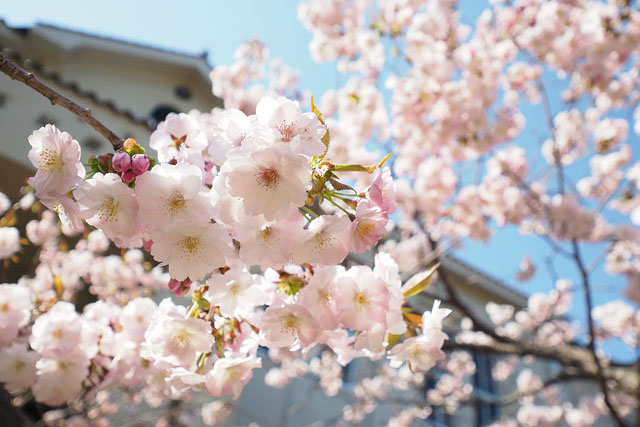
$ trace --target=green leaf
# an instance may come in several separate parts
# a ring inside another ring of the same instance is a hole
[[[369,169],[366,167],[361,165],[353,164],[340,164],[335,166],[333,170],[335,171],[342,172],[366,172],[370,173]]]
[[[328,178],[335,190],[339,191],[348,190],[352,191],[356,194],[358,194],[356,190],[350,186],[341,182],[334,178]]]
[[[64,291],[64,285],[62,279],[59,275],[54,275],[53,280],[53,286],[57,296],[59,300],[60,299],[62,298]]]
[[[314,102],[314,99],[312,94],[311,99],[311,110],[318,118],[321,123],[326,126],[323,115],[318,109]]]
[[[333,171],[356,172],[362,172],[373,173],[377,168],[381,168],[385,163],[392,155],[392,153],[388,153],[381,161],[376,164],[367,167],[365,166],[354,164],[344,164],[334,165]]]
[[[387,346],[387,350],[391,349],[394,346],[399,342],[402,336],[402,334],[392,334],[390,333],[386,335]]]
[[[319,111],[316,105],[315,105],[313,96],[311,96],[311,111],[316,115],[318,119],[326,129],[325,133],[321,139],[326,148],[324,152],[319,158],[324,158],[329,148],[330,140],[330,132],[325,122],[323,114]]]
[[[414,275],[403,285],[402,290],[404,298],[407,299],[412,297],[422,292],[429,285],[431,280],[433,276],[440,264],[438,262],[428,270]]]
[[[422,321],[422,316],[418,314],[412,313],[403,313],[403,317],[410,323],[414,325],[421,325]]]

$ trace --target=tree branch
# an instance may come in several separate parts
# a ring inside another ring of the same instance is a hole
[[[569,380],[590,379],[583,376],[565,371],[562,371],[557,374],[549,378],[542,383],[541,386],[530,390],[522,391],[518,390],[511,393],[493,397],[474,396],[470,401],[473,402],[477,402],[483,404],[492,404],[501,406],[505,406],[516,402],[522,398],[531,395],[536,394],[557,383],[571,381]]]
[[[25,71],[7,58],[4,54],[0,53],[0,71],[10,77],[11,79],[19,81],[46,97],[50,101],[52,105],[58,105],[66,109],[80,118],[102,135],[108,140],[116,151],[122,147],[123,143],[121,138],[94,117],[90,109],[82,107],[43,83],[32,74]]]
[[[498,341],[505,341],[505,337],[500,336],[489,326],[480,320],[462,300],[457,291],[448,279],[446,270],[440,266],[438,270],[441,280],[450,298],[450,302],[455,306],[459,308],[462,313],[472,321],[477,330],[478,330]],[[436,243],[427,232],[423,229],[428,240],[435,253]],[[440,263],[440,256],[436,256],[433,260],[437,263]]]
[[[521,341],[515,341],[511,343],[493,341],[485,344],[459,342],[450,339],[444,342],[443,350],[462,350],[479,353],[502,355],[533,356],[545,360],[556,362],[564,369],[575,369],[575,374],[584,377],[598,380],[597,368],[594,362],[590,350],[575,344],[566,344],[549,349],[541,345],[529,345]],[[615,380],[620,391],[632,395],[640,391],[640,376],[637,372],[640,368],[640,363],[611,365],[606,370],[603,366],[603,377]]]
[[[573,254],[581,276],[583,289],[585,296],[587,312],[587,319],[589,334],[589,338],[588,347],[591,352],[597,368],[597,377],[601,387],[604,397],[604,401],[612,416],[615,420],[618,426],[625,426],[625,423],[615,409],[610,398],[601,362],[597,354],[595,346],[595,329],[592,314],[593,304],[590,290],[588,273],[581,257],[577,241],[574,237],[572,241]]]

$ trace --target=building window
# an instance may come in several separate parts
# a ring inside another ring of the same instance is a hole
[[[90,137],[83,140],[82,145],[87,149],[91,151],[97,151],[102,145],[102,141],[98,139],[93,137]]]
[[[348,363],[348,364],[341,367],[341,378],[344,384],[345,383],[353,383],[355,379],[354,371],[355,365],[354,367],[355,361],[355,360]]]
[[[177,85],[175,88],[174,92],[177,97],[183,100],[188,100],[192,97],[192,93],[190,88],[184,85]]]
[[[452,419],[451,415],[444,411],[442,407],[438,406],[431,406],[432,411],[424,424],[435,426],[450,426],[452,423]],[[435,368],[431,371],[431,375],[428,376],[423,386],[423,395],[426,401],[427,397],[428,391],[435,388],[437,383],[437,378],[435,375],[438,370],[439,369]]]
[[[173,113],[177,113],[178,109],[171,105],[162,104],[155,107],[154,109],[150,114],[156,124],[161,122],[165,119],[168,114]]]
[[[486,354],[474,354],[474,361],[476,364],[476,372],[473,378],[474,387],[478,390],[482,390],[484,395],[495,396],[497,391],[492,375],[492,362],[490,357]],[[497,405],[492,403],[488,404],[480,402],[476,404],[476,426],[485,426],[499,417],[499,409]]]
[[[57,125],[57,120],[43,113],[36,118],[35,123],[37,126],[42,127],[48,124]]]

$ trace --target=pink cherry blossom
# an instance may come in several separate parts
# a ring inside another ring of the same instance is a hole
[[[48,312],[38,317],[34,323],[30,340],[31,347],[44,357],[57,358],[62,358],[74,351],[78,348],[83,340],[83,323],[73,305],[67,302],[57,302]]]
[[[105,174],[97,173],[91,178],[83,182],[74,192],[74,196],[78,202],[81,217],[85,219],[87,223],[101,229],[108,237],[121,247],[139,246],[141,242],[136,236],[139,227],[137,214],[138,210],[138,204],[132,189],[126,186],[116,174],[111,173]]]
[[[370,268],[365,266],[353,266],[339,277],[340,292],[336,294],[336,302],[340,323],[349,329],[362,331],[370,329],[377,323],[386,328],[386,318],[389,301],[389,292],[384,282],[375,276]]]
[[[177,165],[158,164],[150,171],[139,176],[136,180],[135,193],[138,199],[140,222],[146,225],[152,231],[165,227],[175,221],[188,221],[204,224],[210,221],[212,211],[211,202],[202,184],[202,172],[197,166],[181,163]]]
[[[386,167],[381,169],[379,167],[375,172],[375,177],[371,185],[367,190],[366,195],[372,201],[384,212],[388,215],[392,214],[396,209],[395,191],[393,181],[391,177],[391,173],[389,168]]]
[[[36,363],[38,359],[37,353],[29,350],[23,345],[16,344],[12,346],[3,348],[0,352],[0,382],[5,383],[5,387],[10,393],[15,394],[21,393],[32,387],[36,381]]]
[[[233,395],[234,399],[238,399],[244,387],[250,380],[253,374],[252,370],[262,367],[262,361],[254,356],[248,357],[225,357],[216,361],[211,371],[207,374],[205,384],[207,389],[211,395],[217,397],[225,395]]]
[[[310,182],[310,168],[306,160],[302,156],[295,154],[287,145],[275,145],[270,147],[260,148],[248,153],[238,151],[224,163],[220,173],[220,179],[224,179],[230,195],[240,198],[246,213],[252,215],[262,214],[268,221],[280,216],[285,216],[292,210],[305,203]]]
[[[269,128],[271,137],[276,141],[289,145],[294,152],[310,156],[317,156],[322,154],[326,148],[321,139],[326,131],[324,127],[313,113],[302,113],[298,103],[282,97],[276,99],[265,97],[258,104],[256,108],[256,115],[260,123]]]
[[[36,400],[50,406],[58,406],[64,403],[69,403],[75,400],[80,394],[82,390],[82,382],[86,377],[89,372],[89,360],[83,352],[77,350],[67,354],[64,359],[54,359],[43,358],[37,361],[36,365],[37,371],[37,380],[32,390]]]
[[[372,245],[376,244],[386,231],[387,215],[378,207],[367,201],[360,201],[356,209],[356,215],[354,220],[351,224],[351,249],[353,252],[360,253],[369,249]]]
[[[262,331],[270,346],[281,347],[288,347],[293,345],[295,339],[302,346],[306,346],[312,343],[317,333],[317,327],[312,319],[311,315],[306,309],[299,305],[286,305],[281,307],[270,306],[265,312],[262,318]]]
[[[138,176],[142,174],[147,171],[150,165],[150,161],[148,156],[141,154],[135,154],[132,158],[131,168],[135,175]]]
[[[163,265],[168,265],[170,276],[177,280],[183,280],[188,278],[192,280],[201,280],[215,269],[226,265],[232,256],[232,252],[230,238],[224,227],[218,224],[205,224],[183,223],[178,222],[165,229],[152,233],[153,245],[151,249],[152,256]]]
[[[303,235],[304,218],[295,210],[289,217],[280,221],[266,221],[262,215],[252,216],[241,215],[238,221],[237,234],[236,238],[240,243],[239,258],[248,265],[260,265],[264,268],[271,267],[278,268],[289,263],[293,255],[293,248]]]
[[[0,227],[0,260],[9,258],[15,254],[20,248],[20,237],[19,230],[14,227]]]
[[[297,263],[308,263],[320,265],[327,265],[336,264],[342,262],[347,255],[350,249],[350,221],[345,215],[322,215],[311,222],[305,234],[294,250],[294,255],[293,260]]]
[[[28,323],[33,305],[31,292],[27,287],[19,284],[0,284],[0,346],[9,344],[17,337],[19,328],[23,327]]]
[[[390,362],[391,366],[398,367],[404,362],[408,363],[412,370],[420,370],[425,371],[431,369],[439,359],[445,356],[441,349],[447,336],[442,330],[442,320],[450,313],[450,309],[440,309],[440,300],[435,300],[431,312],[425,312],[423,315],[423,334],[416,337],[407,338],[404,342],[395,346],[389,353]]]
[[[344,274],[344,269],[339,266],[316,267],[312,277],[308,284],[299,292],[297,302],[311,314],[319,328],[325,330],[332,330],[338,327],[339,323],[337,313],[336,299],[337,291],[336,286],[342,274]]]
[[[221,401],[214,401],[203,405],[201,414],[204,423],[211,426],[217,425],[223,422],[231,412],[233,408],[229,403]]]
[[[144,336],[145,340],[143,346],[145,355],[156,363],[163,365],[178,366],[189,368],[196,362],[199,353],[205,353],[210,351],[214,341],[209,324],[202,319],[186,318],[186,312],[183,307],[176,306],[170,299],[165,299],[160,303],[159,310],[150,318],[150,325],[147,329]]]
[[[162,162],[168,162],[173,159],[178,157],[186,159],[193,153],[200,153],[207,145],[207,138],[205,133],[201,129],[197,121],[192,117],[183,113],[170,113],[165,120],[158,124],[157,129],[152,133],[149,143],[150,147],[158,152],[158,160]]]
[[[219,306],[222,315],[230,317],[238,317],[251,312],[254,307],[264,304],[269,301],[267,295],[264,291],[258,284],[258,277],[245,270],[235,268],[228,271],[224,274],[213,274],[207,282],[209,287],[207,294],[210,303],[215,306]]]
[[[28,155],[29,159],[38,170],[35,176],[28,181],[36,190],[37,194],[45,195],[53,193],[58,194],[67,194],[73,186],[81,182],[85,175],[85,170],[80,160],[80,147],[78,143],[69,133],[59,131],[54,125],[47,125],[33,132],[28,141],[32,147]]]

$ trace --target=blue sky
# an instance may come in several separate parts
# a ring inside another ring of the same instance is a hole
[[[336,75],[332,64],[317,64],[310,59],[307,48],[312,36],[297,19],[297,0],[272,1],[256,0],[217,1],[197,0],[185,2],[186,6],[167,1],[135,1],[111,0],[107,2],[92,2],[73,0],[53,2],[49,0],[23,0],[0,4],[0,16],[13,26],[28,25],[38,22],[46,23],[90,33],[129,40],[190,53],[208,52],[211,65],[230,63],[235,49],[239,44],[253,37],[260,37],[269,47],[272,57],[280,57],[289,65],[301,71],[301,87],[312,90],[318,100],[324,91],[334,87]],[[456,254],[481,270],[504,281],[527,294],[551,289],[552,282],[544,261],[549,252],[548,246],[540,238],[522,237],[514,226],[497,231],[488,245],[476,242],[467,242],[464,248]],[[593,275],[597,303],[615,298],[624,286],[623,280],[606,275],[601,267]],[[518,284],[514,276],[523,253],[532,254],[539,270],[533,280],[525,284]],[[464,0],[460,2],[464,24],[472,24],[486,3],[478,0]],[[578,277],[576,267],[559,257],[553,261],[560,277],[573,278],[576,286]],[[545,129],[539,107],[525,109],[528,129]],[[575,293],[571,315],[580,320],[585,318],[582,292]],[[526,133],[518,142],[530,153],[539,149],[539,140]],[[584,253],[588,265],[604,247],[585,247]],[[628,358],[630,354],[617,345],[608,348],[620,358]],[[560,108],[557,90],[551,106],[556,113]],[[576,166],[576,172],[585,173],[587,163]]]
[[[58,2],[42,0],[25,0],[18,2],[0,2],[0,16],[11,25],[28,25],[38,22],[49,23],[94,34],[99,34],[192,53],[207,51],[212,65],[230,63],[236,46],[258,35],[270,48],[272,57],[282,57],[288,65],[301,70],[303,87],[319,93],[333,86],[335,74],[331,65],[317,65],[310,60],[307,49],[311,36],[297,20],[297,1],[289,0],[276,1],[244,0],[225,1],[215,0],[196,0],[184,2],[185,6],[169,1],[133,1],[113,0],[102,2],[90,2],[79,0],[65,0]]]

